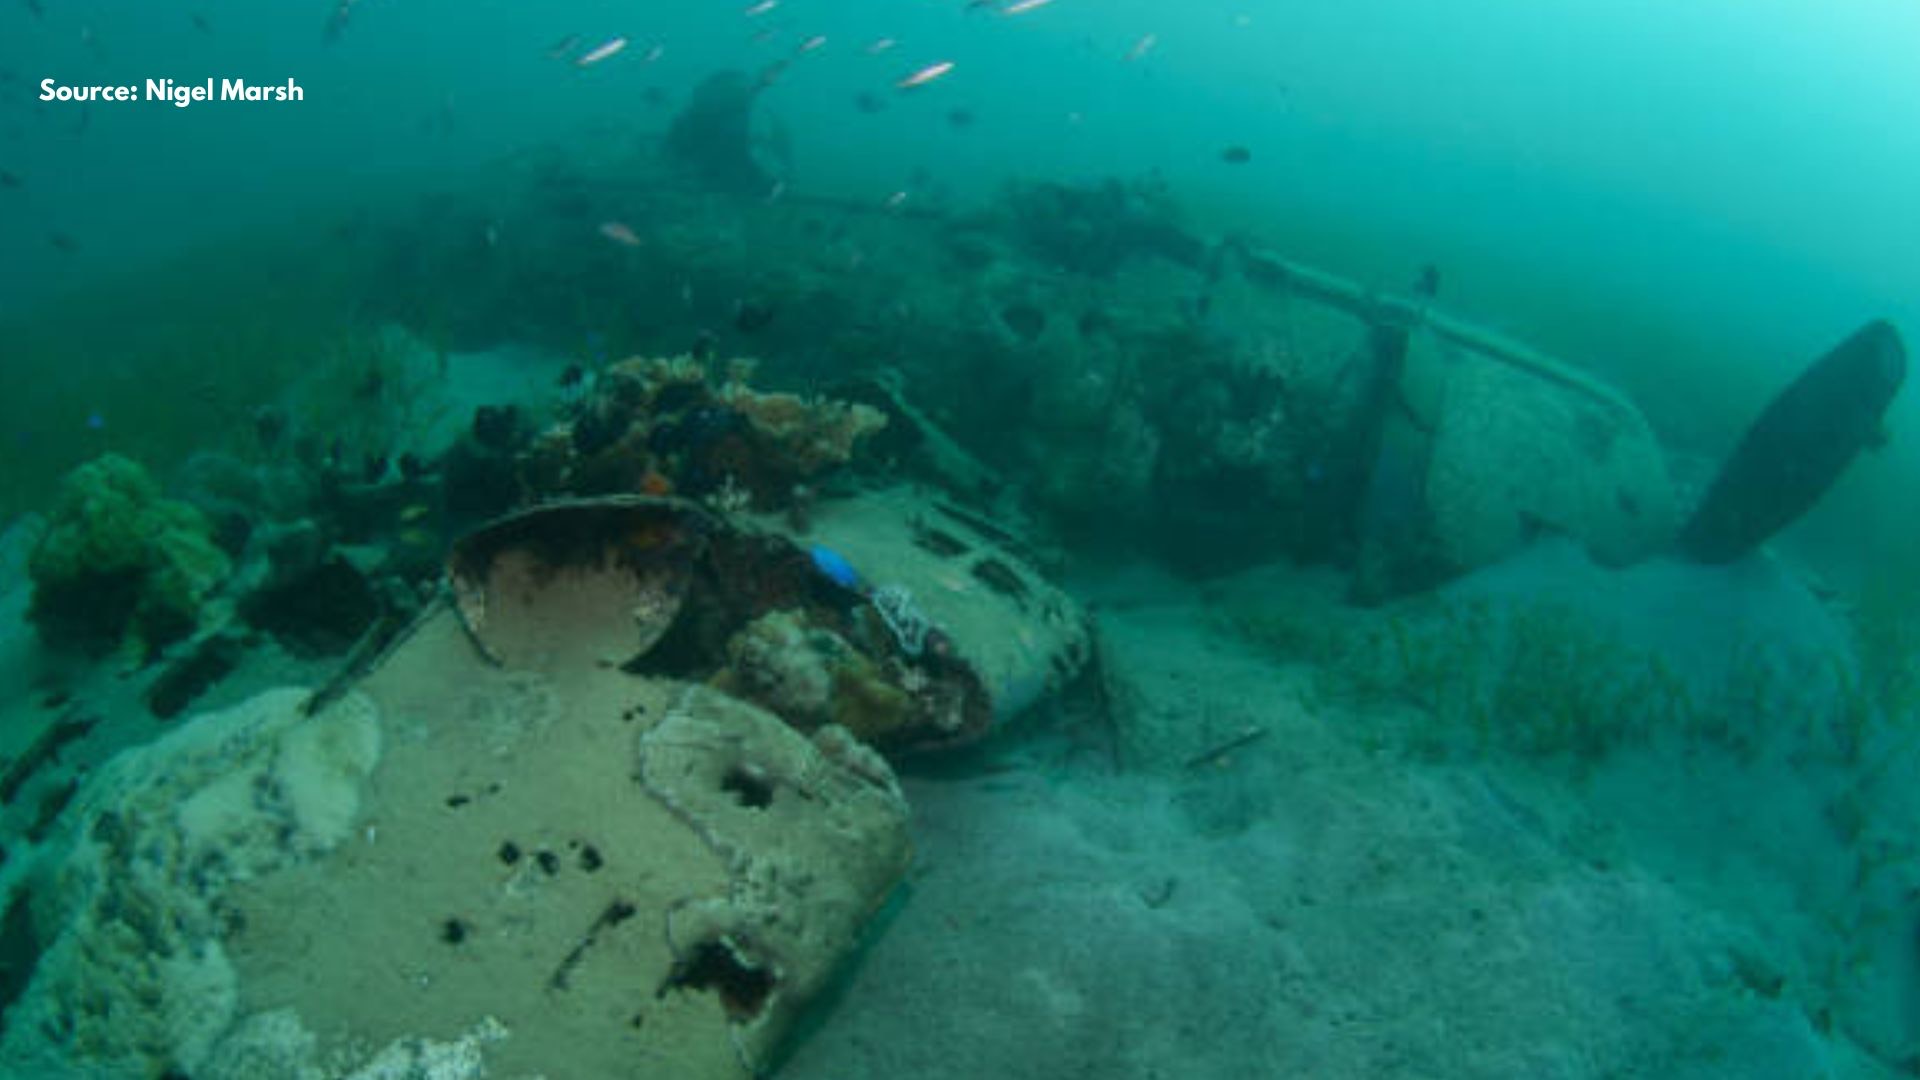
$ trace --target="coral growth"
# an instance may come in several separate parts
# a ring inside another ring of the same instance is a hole
[[[698,498],[722,510],[785,511],[803,496],[813,478],[851,462],[861,441],[886,425],[886,415],[867,405],[750,389],[745,380],[752,366],[742,360],[730,364],[724,382],[717,386],[704,365],[689,356],[667,358],[632,358],[609,366],[566,423],[566,437],[538,440],[527,462],[528,485],[537,494],[676,493]]]
[[[828,723],[840,725],[868,745],[884,745],[916,719],[914,695],[888,678],[886,668],[855,649],[843,637],[826,628],[809,625],[802,613],[775,610],[751,622],[728,645],[729,662],[716,680],[722,689],[760,704],[795,726],[809,730]]]
[[[722,389],[720,398],[741,415],[801,475],[810,475],[850,461],[857,441],[885,426],[886,416],[870,406],[827,400],[807,400],[793,394],[758,392],[736,383]]]
[[[192,633],[206,620],[209,599],[231,570],[228,558],[213,542],[212,527],[196,508],[162,496],[156,483],[139,463],[109,453],[77,469],[66,478],[46,531],[30,556],[29,570],[35,586],[31,615],[44,638],[53,644],[106,652],[126,640],[152,650]]]
[[[728,645],[728,666],[723,673],[723,690],[752,699],[792,723],[811,728],[825,720],[831,704],[833,679],[832,666],[854,650],[842,639],[829,631],[810,629],[796,612],[774,611],[754,620],[735,635]]]

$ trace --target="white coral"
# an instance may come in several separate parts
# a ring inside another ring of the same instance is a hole
[[[910,657],[918,657],[923,651],[926,638],[932,627],[931,622],[919,608],[907,586],[899,584],[886,584],[874,589],[870,599],[904,652]]]
[[[455,1041],[439,1042],[422,1037],[401,1039],[390,1044],[365,1065],[351,1074],[346,1080],[479,1080],[487,1074],[483,1046],[504,1039],[508,1031],[502,1022],[487,1016],[474,1028]]]

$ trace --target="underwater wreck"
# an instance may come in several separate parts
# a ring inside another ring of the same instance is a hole
[[[1073,556],[1125,547],[1199,580],[1282,560],[1338,566],[1350,599],[1373,606],[1422,595],[1558,537],[1603,567],[1637,564],[1678,547],[1705,563],[1743,556],[1818,496],[1870,437],[1904,373],[1904,346],[1877,327],[1823,359],[1762,418],[1699,509],[1688,508],[1649,422],[1624,395],[1571,365],[1447,313],[1431,274],[1403,296],[1367,288],[1249,243],[1196,237],[1153,184],[1018,185],[987,213],[918,218],[832,204],[765,205],[770,179],[748,145],[758,83],[734,74],[703,83],[666,137],[665,157],[692,189],[647,192],[549,160],[532,171],[508,233],[527,246],[474,273],[474,239],[495,210],[456,206],[389,238],[376,282],[455,281],[442,315],[452,341],[478,350],[521,335],[568,359],[547,399],[464,402],[438,427],[410,406],[351,440],[290,431],[277,413],[258,416],[261,463],[199,458],[171,491],[126,457],[103,457],[73,472],[28,553],[34,624],[48,645],[126,669],[132,717],[49,689],[46,728],[0,776],[9,837],[0,943],[0,1061],[39,1077],[463,1076],[759,1077],[775,1066],[900,891],[915,841],[901,766],[992,741],[1025,715],[1080,690],[1116,713],[1091,614],[1061,582]],[[1270,731],[1135,719],[1113,756],[1140,772],[1205,773]],[[372,413],[447,356],[402,341],[355,360],[342,414]],[[646,260],[610,243],[562,257],[596,222],[632,219],[650,236]],[[780,355],[791,391],[758,388],[749,353]],[[1595,746],[1608,734],[1554,729],[1539,744]],[[1780,471],[1811,445],[1821,467],[1783,486]],[[1808,414],[1844,417],[1834,439],[1808,441]],[[859,274],[880,252],[924,274]],[[399,320],[417,292],[380,289]]]
[[[492,454],[491,467],[435,472],[447,483],[513,485],[520,508],[466,530],[424,602],[374,606],[336,676],[318,689],[267,689],[118,757],[66,797],[64,817],[81,825],[47,850],[6,908],[17,954],[0,1054],[43,1075],[295,1076],[324,1066],[360,1078],[483,1056],[500,1075],[616,1075],[638,1063],[683,1078],[760,1076],[906,871],[909,814],[887,758],[973,743],[1075,679],[1091,652],[1083,613],[1024,556],[1018,538],[930,489],[895,484],[817,491],[890,416],[871,406],[749,390],[737,365],[723,381],[685,357],[616,364],[559,424],[509,436],[486,410],[446,459]],[[212,584],[181,595],[185,614],[158,621],[142,614],[180,573],[167,553],[209,543],[205,519],[160,497],[132,464],[110,458],[80,471],[34,562],[42,627],[66,641],[69,606],[97,613],[93,635],[168,661],[173,698],[148,704],[169,717],[223,676],[204,657],[265,635],[303,636],[335,616],[309,599],[342,592],[339,556],[271,539],[258,567],[217,576],[245,593],[216,600]],[[111,538],[152,534],[140,514],[181,535],[129,571]],[[396,567],[360,567],[373,592],[409,596]]]

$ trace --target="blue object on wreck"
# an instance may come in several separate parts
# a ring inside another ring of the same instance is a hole
[[[810,557],[818,570],[836,583],[846,588],[856,590],[860,588],[860,577],[849,562],[840,554],[822,545],[815,544],[809,547]]]

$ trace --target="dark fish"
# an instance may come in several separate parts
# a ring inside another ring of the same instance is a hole
[[[193,27],[203,33],[211,34],[213,31],[210,23],[205,16],[196,12],[190,14],[190,20]]]
[[[10,171],[0,170],[0,188],[15,189],[22,187],[22,180],[18,175]]]
[[[76,253],[79,249],[79,242],[68,234],[61,232],[50,232],[47,237],[49,244],[62,253],[69,254]]]
[[[24,0],[24,3],[29,12],[37,19],[44,18],[45,11],[39,0]]]
[[[384,390],[384,373],[377,368],[370,367],[353,387],[352,395],[356,400],[367,401],[378,399]]]
[[[323,30],[323,43],[330,45],[338,41],[346,29],[350,19],[351,9],[354,0],[338,0],[335,8]]]
[[[970,110],[963,108],[956,108],[948,112],[947,119],[950,126],[956,129],[965,129],[970,127],[974,124],[976,117]]]
[[[856,110],[869,115],[880,113],[887,108],[885,100],[871,91],[863,90],[856,94],[853,99]]]
[[[733,324],[738,331],[747,334],[755,334],[769,326],[776,315],[776,308],[770,303],[757,300],[740,299],[735,302]]]
[[[477,408],[471,423],[471,432],[476,442],[488,449],[504,453],[512,451],[518,442],[521,429],[521,418],[518,406],[510,405],[484,405]]]
[[[1726,462],[1677,540],[1680,550],[1695,561],[1720,565],[1738,560],[1811,508],[1839,477],[1861,449],[1879,444],[1884,413],[1905,379],[1906,349],[1895,327],[1883,320],[1871,321],[1811,365],[1766,407]]]
[[[270,451],[276,448],[285,434],[287,423],[285,415],[278,410],[271,407],[264,406],[255,410],[252,416],[254,430],[256,439],[262,449]]]
[[[558,377],[558,386],[568,389],[574,388],[582,384],[585,378],[585,369],[579,364],[575,363],[568,366]]]
[[[642,100],[651,107],[663,107],[670,103],[670,95],[664,90],[658,87],[647,87],[642,93]]]
[[[1234,145],[1223,149],[1220,154],[1221,160],[1227,164],[1240,165],[1249,163],[1252,158],[1251,151],[1244,146]]]

